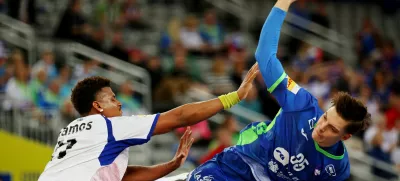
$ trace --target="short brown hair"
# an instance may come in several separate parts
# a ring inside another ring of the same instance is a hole
[[[73,104],[74,108],[78,111],[81,116],[85,115],[89,113],[92,107],[92,104],[95,99],[96,94],[103,88],[106,87],[110,87],[110,81],[109,79],[97,76],[92,76],[94,77],[89,77],[82,80],[77,83],[76,85],[72,90],[71,101]]]
[[[345,127],[345,132],[350,134],[354,134],[362,130],[365,130],[369,125],[371,121],[371,114],[369,113],[368,112],[366,107],[361,101],[354,98],[347,93],[343,92],[340,92],[332,99],[333,107],[334,105],[339,116],[347,122],[350,123]]]

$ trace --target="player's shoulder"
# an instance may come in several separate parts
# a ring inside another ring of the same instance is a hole
[[[337,176],[344,176],[350,173],[350,161],[349,161],[347,149],[346,148],[342,141],[340,146],[339,149],[343,149],[343,153],[342,151],[341,153],[336,155],[328,154],[323,154],[324,158],[324,163],[326,163],[324,169],[325,172],[330,176],[336,177]]]
[[[98,123],[99,124],[104,124],[104,117],[98,114],[96,115],[90,115],[85,117],[81,117],[76,119],[68,124],[67,126],[63,127],[60,131],[60,138],[66,136],[67,136],[78,133],[85,132],[89,130],[93,130],[94,127],[99,127]]]

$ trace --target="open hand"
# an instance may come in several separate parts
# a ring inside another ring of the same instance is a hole
[[[259,72],[258,63],[255,63],[248,72],[245,77],[242,83],[237,91],[240,100],[241,100],[245,99],[248,93],[253,87],[253,83],[252,83],[255,78]]]
[[[173,159],[178,165],[179,166],[183,165],[189,153],[191,147],[194,141],[194,138],[191,137],[192,132],[190,127],[187,127],[186,131],[185,132],[182,137],[181,137],[179,146],[177,151]]]

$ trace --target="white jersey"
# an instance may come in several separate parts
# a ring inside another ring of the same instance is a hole
[[[108,118],[98,115],[93,115],[77,119],[72,122],[66,127],[61,130],[51,160],[47,165],[38,181],[97,181],[103,180],[112,181],[117,181],[121,180],[126,170],[128,163],[128,150],[130,146],[143,144],[149,141],[152,135],[159,116],[159,114],[154,115],[138,116],[124,116]]]

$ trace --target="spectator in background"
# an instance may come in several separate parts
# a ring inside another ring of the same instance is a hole
[[[154,91],[157,87],[161,81],[163,76],[163,71],[161,65],[160,58],[156,56],[154,56],[150,58],[147,63],[147,71],[149,72],[151,80],[151,89]]]
[[[129,56],[128,52],[124,46],[123,43],[123,36],[121,31],[115,31],[114,34],[112,41],[112,46],[108,53],[109,54],[114,57],[118,59],[120,59],[127,62],[129,61]]]
[[[321,62],[323,57],[323,53],[321,49],[312,46],[307,43],[302,43],[302,44],[295,57],[293,63],[293,69],[296,71],[303,72],[307,71],[310,66],[317,62]]]
[[[359,96],[358,94],[358,99],[367,107],[368,111],[371,115],[374,115],[379,114],[380,106],[379,108],[379,103],[375,98],[372,93],[372,92],[371,88],[366,85],[362,85],[364,86],[361,86]]]
[[[96,25],[107,29],[111,29],[111,27],[116,28],[122,28],[126,23],[126,21],[124,15],[122,11],[121,3],[117,0],[100,0],[99,2],[98,0],[94,10],[94,20],[96,21]]]
[[[45,69],[42,69],[34,75],[29,84],[28,87],[31,93],[32,100],[35,105],[39,105],[39,94],[46,89],[48,77],[46,72]]]
[[[62,119],[64,126],[68,125],[71,121],[76,119],[79,115],[74,108],[72,102],[68,99],[66,99],[63,103],[60,111]]]
[[[73,75],[73,79],[75,83],[78,80],[84,79],[84,78],[96,75],[96,73],[94,69],[99,65],[98,61],[94,60],[85,60],[83,64],[79,64],[75,66],[75,70]]]
[[[179,44],[180,44],[180,36],[181,26],[181,22],[178,17],[177,19],[176,17],[170,20],[167,26],[167,30],[164,32],[163,32],[161,37],[160,44],[161,53],[166,55],[171,53],[173,50],[174,45]]]
[[[237,88],[239,87],[246,72],[245,73],[246,63],[243,61],[234,61],[233,64],[233,71],[231,75],[231,79],[233,83],[234,83]]]
[[[13,64],[14,68],[14,77],[9,80],[6,86],[6,101],[3,102],[3,106],[7,109],[15,108],[20,109],[32,108],[32,100],[30,90],[28,89],[29,77],[29,68],[25,63],[24,58],[22,52],[17,50],[17,51],[13,52],[10,59]]]
[[[58,72],[55,64],[53,52],[49,50],[45,50],[42,54],[42,58],[38,62],[33,65],[32,70],[32,77],[35,77],[38,72],[43,70],[44,71],[45,71],[47,76],[47,80],[52,80],[58,76]]]
[[[74,83],[72,79],[71,68],[71,67],[65,65],[61,68],[60,73],[60,74],[58,78],[60,81],[61,86],[60,91],[60,96],[62,100],[65,100],[70,98],[72,87],[73,89]]]
[[[391,163],[390,156],[391,152],[393,151],[397,143],[398,131],[392,129],[388,130],[386,126],[385,116],[375,116],[375,123],[366,130],[364,137],[364,141],[366,142],[367,150],[368,154],[374,158],[384,162]],[[394,177],[394,175],[373,165],[372,168],[372,172],[376,175],[385,178],[389,179]]]
[[[366,18],[364,21],[361,31],[358,33],[357,38],[356,46],[357,50],[360,60],[362,60],[366,57],[369,57],[373,51],[375,51],[377,47],[379,47],[381,39],[381,37],[372,23],[370,19]]]
[[[181,28],[180,33],[180,38],[182,45],[183,43],[184,48],[188,49],[189,53],[196,54],[200,54],[205,51],[207,46],[206,42],[204,42],[199,31],[198,26],[198,19],[194,16],[189,16],[185,18],[184,26]]]
[[[372,89],[373,87],[373,91],[379,100],[382,104],[387,104],[389,100],[390,91],[389,88],[388,76],[385,72],[381,71],[379,71],[375,73],[373,84]]]
[[[223,129],[227,131],[227,132],[230,137],[228,138],[232,139],[229,141],[225,139],[224,139],[223,143],[229,143],[233,144],[237,143],[237,142],[239,138],[239,128],[237,122],[234,115],[227,113],[224,115],[224,119],[222,123],[219,127],[219,129]],[[216,139],[220,139],[218,138],[213,140],[212,140],[209,145],[208,148],[210,150],[218,149],[219,145],[223,142],[220,142]],[[226,133],[223,133],[224,136],[227,135]],[[221,145],[225,146],[228,144],[223,144]]]
[[[53,79],[49,84],[48,89],[45,89],[40,92],[38,96],[38,107],[45,111],[51,111],[58,110],[62,104],[64,102],[61,99],[60,93],[61,81],[57,79]]]
[[[28,24],[35,25],[37,24],[36,19],[36,11],[37,13],[36,6],[36,0],[8,0],[7,3],[8,15],[15,19],[17,19],[24,22]],[[0,3],[4,4],[5,0],[1,0]]]
[[[124,115],[127,116],[139,114],[147,114],[147,111],[144,110],[143,107],[139,101],[134,98],[134,91],[133,86],[130,81],[126,81],[122,84],[121,85],[119,91],[117,94],[117,99],[121,102],[122,106],[122,110]]]
[[[400,55],[396,52],[395,47],[393,41],[389,40],[388,40],[384,43],[382,52],[383,56],[383,62],[385,67],[383,68],[387,69],[386,68],[390,70],[392,74],[396,77],[399,77],[400,75]]]
[[[72,40],[79,41],[82,35],[83,35],[84,26],[86,22],[86,21],[84,17],[81,12],[81,0],[70,0],[68,7],[63,16],[56,31],[54,36],[58,38]]]
[[[223,31],[222,27],[218,22],[216,12],[213,10],[209,10],[205,12],[204,16],[204,20],[202,24],[200,25],[199,30],[202,37],[212,48],[218,51],[224,44],[224,40],[225,34]]]
[[[236,89],[233,85],[233,84],[227,72],[227,70],[226,61],[222,55],[216,55],[214,59],[212,69],[210,73],[204,76],[204,80],[209,87],[213,94],[218,95],[228,93]]]
[[[181,47],[176,47],[173,56],[171,61],[171,59],[167,59],[164,61],[169,62],[173,65],[167,65],[166,67],[166,71],[171,77],[180,78],[187,78],[191,80],[195,80],[197,81],[201,80],[200,73],[195,61],[189,54],[188,56],[188,52],[185,48]]]
[[[221,127],[217,129],[216,134],[216,142],[217,146],[215,148],[208,150],[208,152],[199,159],[199,164],[202,164],[211,159],[217,154],[221,152],[226,148],[235,144],[232,141],[232,133],[227,129],[223,127]]]
[[[123,2],[122,10],[125,18],[129,27],[133,29],[142,30],[144,30],[149,29],[149,25],[143,21],[142,16],[141,9],[139,3],[136,1],[138,0],[125,0],[124,4]]]
[[[302,83],[306,84],[302,86],[318,99],[320,99],[324,97],[329,93],[330,87],[330,83],[328,77],[329,66],[325,64],[316,64],[306,69],[308,70],[304,73]]]
[[[7,56],[6,56],[4,48],[1,42],[0,49],[0,93],[4,92],[5,91],[6,85],[9,79],[12,77],[13,73],[13,66],[11,66],[9,65],[13,62],[8,62],[7,60]]]
[[[395,127],[396,121],[400,120],[400,81],[398,80],[397,80],[392,83],[391,88],[389,103],[389,107],[385,114],[387,123],[386,122],[387,128],[388,129],[392,129]]]
[[[129,52],[129,62],[135,65],[140,67],[145,68],[145,56],[143,52],[139,49],[131,49]]]
[[[363,82],[365,82],[368,86],[372,87],[374,80],[374,76],[377,68],[374,65],[372,61],[373,60],[367,59],[365,60],[363,60],[361,66],[358,71],[363,76],[364,80]]]

